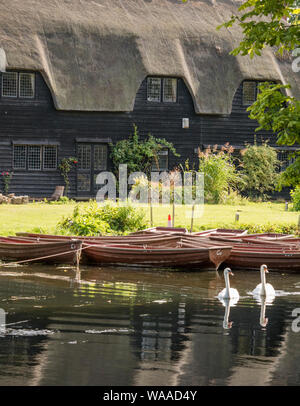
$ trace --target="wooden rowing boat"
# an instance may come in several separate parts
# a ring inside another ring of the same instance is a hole
[[[82,246],[82,242],[78,240],[47,242],[19,241],[11,238],[0,237],[0,260],[5,261],[17,261],[15,262],[34,260],[32,262],[36,262],[68,264],[75,264],[77,259],[77,252],[80,252]]]
[[[270,270],[283,270],[287,272],[291,270],[296,271],[300,271],[300,250],[294,250],[286,248],[279,249],[269,248],[265,247],[261,249],[255,248],[257,249],[247,247],[235,246],[232,250],[229,258],[226,260],[224,265],[229,266],[234,269],[258,269],[262,264],[266,264]]]
[[[140,246],[130,245],[100,245],[83,243],[83,255],[89,263],[100,265],[110,264],[143,266],[152,267],[160,267],[191,268],[191,267],[200,269],[205,268],[207,269],[212,268],[216,269],[230,256],[231,246],[215,247],[179,248],[165,248],[149,247],[145,248]]]
[[[258,239],[246,241],[239,239],[225,238],[210,236],[207,238],[192,238],[189,236],[185,236],[182,240],[182,246],[186,247],[209,246],[213,243],[221,247],[228,244],[232,245],[231,255],[224,261],[224,266],[228,266],[234,269],[259,269],[262,264],[266,264],[270,270],[284,270],[285,272],[294,271],[300,271],[300,248],[299,239],[273,240],[260,240]]]
[[[46,241],[60,241],[64,240],[77,239],[83,242],[91,244],[120,244],[145,245],[157,246],[170,247],[176,247],[178,242],[181,240],[181,236],[176,234],[153,235],[127,236],[113,236],[91,237],[76,237],[66,236],[46,235],[38,234],[22,233],[18,233],[18,237],[8,237],[14,239],[14,240],[18,239],[20,241],[33,241],[37,242]]]

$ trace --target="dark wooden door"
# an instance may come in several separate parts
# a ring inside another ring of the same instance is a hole
[[[96,178],[99,173],[103,171],[107,170],[107,145],[105,144],[79,143],[81,144],[77,144],[77,155],[78,159],[77,174],[77,196],[95,197],[98,189],[102,186],[96,184]]]

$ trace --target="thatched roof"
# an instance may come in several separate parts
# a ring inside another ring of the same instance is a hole
[[[56,108],[66,110],[97,111],[132,111],[137,91],[143,79],[148,75],[162,75],[183,77],[191,93],[197,113],[220,114],[230,114],[234,93],[243,79],[281,80],[292,84],[294,95],[300,97],[299,74],[292,72],[290,59],[279,61],[270,50],[266,50],[263,57],[257,57],[252,60],[247,57],[233,57],[228,54],[239,42],[241,35],[239,27],[229,30],[216,31],[215,27],[230,18],[240,2],[233,0],[189,0],[186,4],[179,0],[9,0],[0,4],[0,47],[5,51],[8,68],[41,70],[52,93]],[[0,51],[0,66],[4,56]]]

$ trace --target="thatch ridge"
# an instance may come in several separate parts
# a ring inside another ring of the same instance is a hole
[[[265,50],[262,58],[234,57],[228,54],[239,42],[242,33],[239,28],[216,30],[216,26],[229,19],[240,2],[233,0],[189,0],[186,4],[179,0],[12,0],[0,4],[1,23],[0,46],[5,52],[0,53],[0,70],[7,58],[7,68],[30,69],[41,71],[51,91],[56,108],[64,110],[97,111],[132,111],[138,87],[147,75],[161,75],[182,77],[190,90],[197,113],[216,114],[230,114],[234,93],[243,79],[263,79],[291,82],[294,96],[300,97],[299,74],[292,73],[291,62],[276,59],[271,50]]]

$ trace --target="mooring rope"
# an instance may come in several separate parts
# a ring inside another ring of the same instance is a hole
[[[82,248],[82,246],[78,249],[74,249],[70,251],[67,251],[60,253],[53,254],[46,256],[35,258],[23,260],[15,262],[7,263],[0,263],[0,267],[7,267],[16,266],[20,264],[30,262],[37,261],[50,258],[52,257],[65,255],[71,253],[75,253],[76,257],[76,266],[78,270],[79,266],[81,255],[82,250],[93,246],[95,244],[91,244],[86,246]]]

